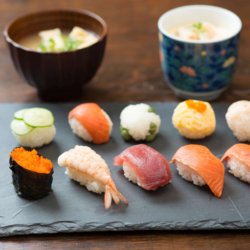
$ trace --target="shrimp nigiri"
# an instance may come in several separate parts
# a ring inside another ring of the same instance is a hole
[[[100,193],[105,192],[104,201],[104,205],[106,209],[110,208],[113,199],[116,204],[119,204],[121,200],[123,203],[128,204],[127,200],[118,190],[113,180],[112,179],[110,171],[104,159],[93,150],[89,147],[85,146],[77,146],[72,149],[61,154],[58,159],[58,165],[66,168],[66,174],[72,179],[78,182],[82,185],[86,186],[88,190],[96,193]]]
[[[100,144],[108,142],[112,129],[113,124],[109,116],[98,104],[94,103],[85,103],[77,106],[69,112],[68,119],[70,126],[74,133],[86,141],[92,142],[96,144]]]
[[[225,153],[222,158],[223,159],[221,160],[226,162],[230,173],[241,180],[246,182],[250,184],[250,145],[246,144],[239,143],[234,145],[228,149]]]
[[[222,194],[223,187],[224,183],[224,167],[221,161],[214,155],[211,152],[206,146],[190,144],[180,147],[174,155],[171,161],[173,163],[176,165],[178,173],[186,180],[192,182],[196,185],[201,186],[207,184],[210,189],[215,196],[219,198]]]
[[[120,154],[114,158],[114,165],[123,166],[124,175],[131,181],[135,183],[139,186],[146,190],[155,190],[160,187],[164,186],[170,182],[171,182],[172,176],[170,168],[167,160],[164,156],[154,149],[146,145],[142,144],[137,144],[139,145],[132,146],[126,149]]]

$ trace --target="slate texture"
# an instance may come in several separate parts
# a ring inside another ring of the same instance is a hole
[[[240,181],[226,172],[224,189],[221,199],[214,197],[207,187],[198,187],[187,182],[178,175],[174,165],[170,165],[173,175],[172,183],[154,192],[145,191],[133,184],[127,181],[119,167],[113,167],[113,157],[129,146],[134,145],[123,141],[119,133],[119,112],[128,104],[120,103],[104,103],[100,105],[109,113],[114,124],[111,140],[106,145],[94,145],[84,142],[73,134],[67,122],[67,115],[70,109],[76,105],[72,103],[50,104],[45,103],[13,104],[1,103],[0,108],[0,231],[0,236],[66,232],[105,231],[150,230],[203,230],[226,229],[250,229],[250,185]],[[47,146],[42,147],[38,151],[54,162],[53,191],[48,197],[35,201],[28,201],[17,196],[14,190],[8,163],[10,152],[17,144],[9,129],[9,125],[14,112],[22,108],[37,106],[49,108],[55,115],[57,134],[54,142]],[[106,160],[109,165],[118,188],[127,198],[130,206],[114,206],[106,212],[103,205],[103,195],[97,195],[88,191],[83,187],[72,181],[64,174],[64,168],[57,166],[57,158],[63,152],[77,145],[89,145]],[[152,103],[161,116],[162,122],[160,132],[155,141],[148,144],[163,154],[170,160],[177,148],[187,143],[198,143],[209,147],[211,151],[220,158],[225,150],[237,142],[228,128],[224,116],[229,104],[213,104],[217,119],[217,129],[213,135],[203,140],[195,141],[189,141],[180,136],[171,124],[171,116],[176,103]]]

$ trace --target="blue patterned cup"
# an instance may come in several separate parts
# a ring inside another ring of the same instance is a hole
[[[165,79],[169,86],[175,93],[178,97],[185,98],[191,98],[205,100],[214,100],[228,87],[235,69],[237,58],[240,32],[242,25],[240,18],[229,10],[214,6],[204,5],[190,5],[173,9],[165,13],[160,17],[158,22],[160,46],[160,55],[161,63]],[[221,27],[224,31],[223,36],[214,39],[210,41],[192,40],[183,39],[173,34],[173,29],[186,24],[198,23],[207,22],[212,24],[216,27]]]

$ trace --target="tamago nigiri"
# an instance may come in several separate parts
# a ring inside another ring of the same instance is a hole
[[[201,145],[189,144],[190,145],[185,145],[179,148],[174,155],[172,159],[172,163],[176,165],[178,172],[184,179],[191,182],[196,185],[201,186],[207,184],[210,189],[215,196],[219,198],[222,194],[223,187],[224,183],[224,167],[221,161],[215,156],[211,152],[207,147]]]
[[[66,174],[72,179],[78,182],[82,185],[86,186],[87,190],[97,193],[105,193],[104,200],[104,204],[106,209],[110,208],[113,199],[116,204],[117,204],[121,201],[126,204],[128,203],[126,199],[118,190],[111,176],[109,168],[104,159],[93,150],[89,147],[85,146],[75,146],[74,148],[67,151],[60,155],[58,159],[58,165],[66,168]]]
[[[69,112],[68,119],[70,126],[75,134],[82,138],[83,140],[95,143],[96,144],[100,144],[108,142],[112,129],[113,124],[109,116],[98,104],[94,103],[85,103],[79,105],[74,108]]]
[[[135,183],[139,186],[146,190],[155,190],[171,182],[172,176],[170,168],[167,160],[164,156],[154,149],[144,144],[139,144],[134,146],[129,147],[120,154],[114,158],[114,165],[123,167],[124,174],[126,178]]]

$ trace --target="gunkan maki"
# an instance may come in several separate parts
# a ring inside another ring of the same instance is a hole
[[[14,148],[10,154],[10,158],[9,162],[12,173],[13,184],[15,188],[17,194],[22,197],[28,199],[38,199],[43,197],[47,195],[51,192],[51,186],[53,178],[52,179],[53,169],[53,163],[48,159],[42,156],[34,149],[29,150],[22,147]]]

